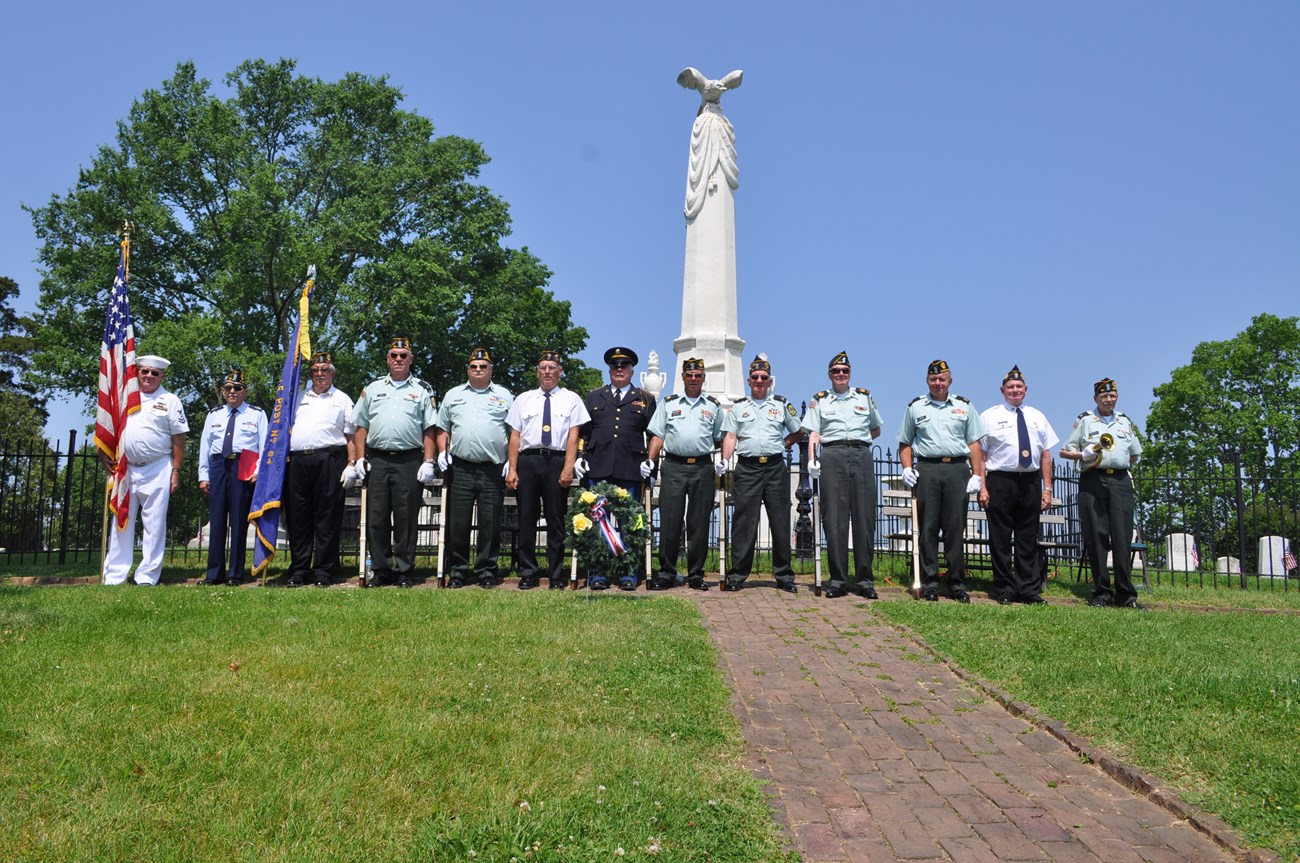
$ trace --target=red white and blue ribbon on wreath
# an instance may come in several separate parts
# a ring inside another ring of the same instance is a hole
[[[608,511],[606,506],[607,500],[605,496],[600,496],[590,508],[590,513],[593,520],[597,525],[602,536],[613,554],[617,557],[623,555],[626,551],[619,532],[613,523],[612,514]]]

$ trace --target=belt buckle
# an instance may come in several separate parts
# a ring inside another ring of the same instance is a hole
[[[1104,470],[1108,475],[1112,475],[1116,473],[1116,469],[1112,468],[1108,468]]]
[[[954,461],[954,457],[942,457],[941,460],[944,463],[950,463]]]
[[[685,457],[685,464],[695,464],[699,457]]]
[[[759,464],[767,464],[771,458],[769,456],[758,456],[757,460]]]

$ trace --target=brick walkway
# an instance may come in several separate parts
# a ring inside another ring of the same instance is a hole
[[[916,642],[863,609],[860,599],[816,599],[805,589],[794,597],[760,584],[737,593],[680,591],[696,600],[722,656],[720,661],[733,690],[733,705],[749,748],[751,768],[769,787],[776,816],[806,863],[890,861],[1046,861],[1104,863],[1226,861],[1234,858],[1161,807],[1124,787],[1050,735],[1012,714],[929,656]]]

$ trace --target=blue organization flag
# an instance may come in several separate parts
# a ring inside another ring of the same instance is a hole
[[[297,407],[301,361],[310,357],[309,316],[309,297],[313,286],[315,270],[312,266],[300,297],[298,315],[294,325],[294,334],[287,351],[262,453],[248,519],[255,531],[256,539],[254,550],[253,577],[263,576],[275,553],[280,521],[280,509],[292,427]]]

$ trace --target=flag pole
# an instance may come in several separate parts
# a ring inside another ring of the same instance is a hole
[[[107,557],[113,485],[110,479],[114,476],[121,458],[121,437],[124,429],[117,429],[118,440],[116,456],[111,466],[106,465],[107,474],[105,488],[101,537],[101,547],[100,570],[102,576]],[[116,233],[122,238],[119,244],[121,256],[120,260],[126,279],[129,279],[130,236],[136,226],[131,220],[124,220]]]

